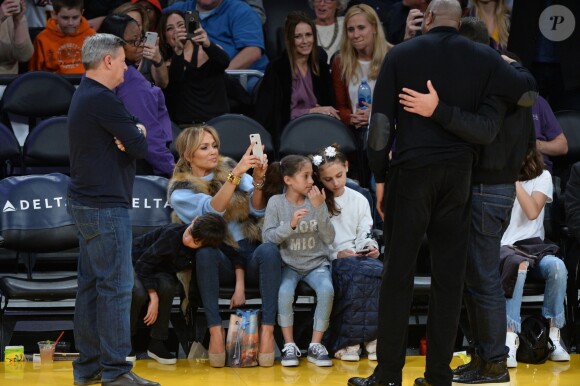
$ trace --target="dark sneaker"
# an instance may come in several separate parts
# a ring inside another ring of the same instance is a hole
[[[496,386],[501,385],[510,386],[510,378],[506,361],[492,362],[488,362],[481,359],[478,367],[474,370],[466,372],[459,376],[453,379],[453,386],[459,386],[469,384],[469,385],[490,386]]]
[[[163,341],[156,339],[152,338],[149,345],[147,352],[148,356],[156,361],[161,364],[168,365],[176,364],[176,358],[166,347]]]
[[[132,348],[129,354],[126,358],[127,363],[128,362],[131,362],[133,364],[135,363],[137,358],[136,359],[136,354],[134,350]]]
[[[114,380],[109,382],[102,382],[102,386],[133,386],[137,385],[146,386],[160,386],[160,384],[156,382],[145,379],[138,376],[132,372],[128,372],[118,377]]]
[[[313,363],[318,366],[323,367],[327,367],[333,365],[332,361],[328,354],[327,350],[324,345],[317,343],[310,345],[308,351],[307,358],[309,362]]]
[[[301,353],[298,347],[293,343],[288,343],[283,346],[281,357],[281,362],[282,366],[289,367],[299,366],[299,361],[298,357],[300,357]]]
[[[471,361],[465,364],[461,365],[451,371],[454,379],[457,378],[467,372],[473,371],[477,369],[479,365],[480,359],[481,358],[477,355],[473,354],[471,357]]]
[[[348,379],[348,386],[401,386],[401,382],[384,382],[380,381],[376,378],[374,374],[373,374],[366,378],[355,377]]]
[[[100,384],[101,382],[101,378],[102,374],[100,370],[99,372],[92,377],[88,378],[84,378],[76,379],[74,381],[74,385],[81,386],[87,385]]]

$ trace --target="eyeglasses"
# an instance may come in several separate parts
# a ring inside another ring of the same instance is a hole
[[[335,2],[337,0],[313,0],[313,3],[317,4],[321,3],[330,4]]]
[[[140,39],[131,40],[127,40],[126,39],[125,44],[130,45],[135,47],[139,47],[146,39],[146,38],[144,35],[139,38]]]

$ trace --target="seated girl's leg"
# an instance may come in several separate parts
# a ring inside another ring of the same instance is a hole
[[[168,331],[171,309],[176,293],[176,286],[177,282],[175,277],[171,274],[163,272],[156,275],[158,284],[157,293],[159,299],[158,308],[158,314],[156,322],[152,325],[150,337],[163,341],[168,340]]]
[[[295,295],[295,291],[298,283],[301,279],[301,275],[294,270],[288,267],[282,267],[282,273],[281,282],[278,294],[278,324],[284,329],[290,328],[290,332],[293,325],[293,304]],[[285,336],[286,343],[293,342],[293,336]]]
[[[522,267],[523,262],[519,267],[518,276],[514,288],[512,298],[506,298],[507,324],[508,330],[517,333],[521,332],[521,317],[520,313],[522,300],[523,296],[523,290],[527,274],[527,263],[525,263],[526,268]]]
[[[132,292],[131,309],[130,319],[131,327],[131,336],[135,336],[136,332],[136,327],[141,310],[144,305],[148,300],[148,296],[147,291],[143,286],[136,273],[134,273],[134,284]]]
[[[540,261],[530,272],[531,277],[539,277],[545,280],[545,287],[543,307],[543,316],[551,321],[553,327],[562,328],[565,324],[564,299],[566,294],[567,280],[567,270],[563,261],[558,257],[551,255],[546,255]]]
[[[262,324],[275,326],[278,302],[278,290],[280,287],[282,267],[281,258],[278,246],[270,243],[265,243],[258,246],[248,260],[248,264],[246,268],[246,277],[249,285],[259,284],[260,292],[262,300]]]
[[[319,335],[320,339],[313,337],[313,342],[320,343],[323,333],[328,328],[330,315],[332,310],[334,295],[334,290],[329,266],[322,266],[312,271],[305,276],[304,280],[316,293],[317,299],[317,303],[314,317],[313,334]]]
[[[219,249],[211,247],[203,247],[196,252],[196,274],[197,282],[207,319],[208,327],[221,326],[222,322],[219,311],[219,292],[220,284],[235,284],[235,275],[234,268],[228,258]]]

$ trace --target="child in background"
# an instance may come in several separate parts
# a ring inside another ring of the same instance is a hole
[[[360,193],[346,186],[348,167],[347,158],[334,145],[325,148],[312,157],[314,166],[314,178],[318,186],[325,191],[326,204],[331,215],[330,220],[336,232],[334,241],[330,247],[332,262],[332,272],[335,295],[331,324],[324,338],[330,353],[334,353],[335,358],[345,361],[358,361],[360,357],[360,344],[364,342],[370,360],[376,360],[376,340],[378,332],[378,301],[383,265],[378,259],[379,255],[378,244],[371,236],[373,221],[368,200]]]
[[[34,42],[34,53],[29,62],[29,71],[48,71],[63,74],[83,74],[85,70],[81,59],[82,47],[85,39],[95,34],[94,30],[90,27],[86,19],[82,16],[84,9],[83,0],[53,0],[52,18],[47,21],[46,28],[38,34]]]
[[[283,262],[282,276],[278,301],[278,322],[281,327],[285,343],[282,353],[282,366],[298,366],[299,362],[300,350],[295,343],[293,333],[293,311],[292,306],[298,281],[304,281],[316,291],[317,303],[314,318],[312,341],[308,349],[308,360],[318,366],[332,366],[332,362],[325,347],[321,343],[324,333],[328,327],[334,293],[330,271],[329,245],[333,242],[335,234],[325,202],[325,193],[314,185],[312,164],[309,158],[297,155],[290,155],[268,167],[280,170],[278,180],[286,186],[286,193],[273,196],[268,201],[262,235],[263,242],[278,244]]]
[[[196,252],[199,248],[208,247],[217,247],[233,261],[242,260],[235,249],[227,245],[232,243],[225,220],[217,214],[209,213],[194,219],[190,225],[170,224],[158,228],[133,240],[132,251],[135,273],[135,277],[131,310],[131,323],[132,337],[136,332],[136,324],[142,308],[147,304],[147,311],[143,321],[147,326],[151,326],[150,341],[147,354],[161,364],[176,364],[176,357],[166,349],[165,342],[168,337],[169,319],[173,300],[176,295],[176,273],[193,268]],[[243,284],[241,282],[242,294],[234,294],[241,297],[236,306],[244,303]],[[133,349],[127,360],[135,361],[135,354]],[[189,286],[185,286],[185,293],[189,293]]]

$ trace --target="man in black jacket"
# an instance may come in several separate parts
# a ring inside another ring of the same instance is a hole
[[[530,107],[535,97],[535,84],[508,65],[490,48],[470,41],[457,34],[462,9],[456,0],[433,0],[424,16],[423,35],[393,48],[386,57],[374,92],[368,151],[371,169],[377,182],[377,198],[381,212],[385,214],[385,242],[388,248],[379,304],[378,366],[369,378],[351,378],[349,386],[400,385],[405,358],[409,311],[412,300],[413,280],[417,253],[426,232],[431,250],[432,284],[427,328],[428,350],[425,377],[415,380],[415,385],[451,386],[452,376],[450,364],[457,329],[465,272],[470,214],[471,171],[476,153],[474,146],[467,141],[480,136],[478,130],[442,126],[433,120],[407,112],[399,102],[399,94],[403,87],[422,91],[429,80],[438,90],[440,99],[461,110],[476,113],[486,94],[497,95]],[[498,132],[500,116],[496,115],[491,121],[485,143],[491,142]],[[453,115],[456,111],[450,108],[440,111],[443,120]],[[391,162],[386,155],[396,136],[396,143]],[[384,207],[382,203],[389,164],[388,189]]]
[[[476,114],[456,110],[447,120],[442,120],[437,111],[448,107],[438,99],[436,92],[432,87],[429,94],[421,94],[411,90],[405,90],[402,103],[407,107],[407,111],[431,118],[445,127],[460,125],[463,129],[476,128],[478,123],[484,123],[491,108],[491,114],[498,110],[504,118],[498,134],[492,142],[479,148],[477,162],[472,175],[471,220],[464,298],[472,334],[468,338],[472,346],[472,359],[469,364],[460,366],[453,371],[454,382],[460,384],[490,384],[509,383],[509,373],[506,365],[507,349],[505,344],[506,318],[506,302],[499,275],[501,237],[508,225],[515,195],[515,182],[519,177],[521,166],[528,148],[535,148],[535,135],[531,109],[504,103],[499,97],[488,96]],[[485,45],[490,44],[486,24],[480,19],[470,17],[462,19],[460,34]],[[524,68],[514,64],[520,72],[526,74],[533,82],[533,76]],[[485,133],[484,125],[480,130]],[[506,57],[505,61],[513,61]]]

